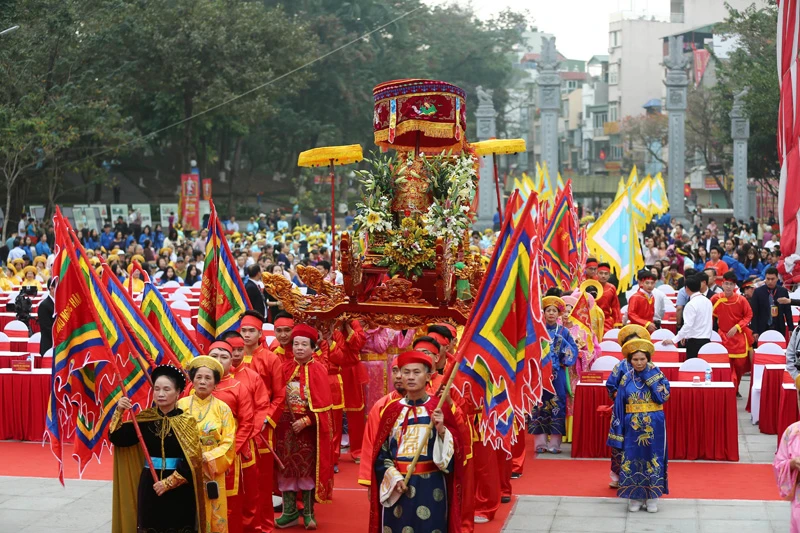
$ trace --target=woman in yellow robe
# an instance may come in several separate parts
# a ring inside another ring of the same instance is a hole
[[[210,533],[228,533],[227,506],[225,484],[225,472],[235,459],[235,440],[236,422],[228,405],[212,396],[212,392],[224,373],[223,367],[217,360],[207,356],[200,356],[193,359],[187,368],[194,387],[190,395],[179,400],[177,406],[185,413],[195,418],[197,422],[203,454],[203,473],[204,483],[217,482],[217,499],[206,498],[205,527],[201,530]]]
[[[46,286],[51,276],[49,269],[48,270],[46,266],[47,260],[46,256],[41,255],[34,258],[33,265],[37,271],[37,275]]]
[[[23,279],[21,285],[24,287],[29,286],[33,286],[37,288],[37,291],[42,291],[42,284],[36,277],[37,273],[36,268],[32,266],[28,266],[23,269]]]

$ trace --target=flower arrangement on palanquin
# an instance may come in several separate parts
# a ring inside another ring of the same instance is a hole
[[[383,83],[374,88],[374,140],[377,145],[390,152],[373,154],[356,173],[361,184],[362,196],[355,219],[356,235],[343,234],[339,244],[344,290],[332,290],[326,280],[315,278],[312,269],[298,269],[299,278],[318,294],[307,296],[271,275],[263,275],[267,291],[281,301],[288,312],[314,320],[331,320],[345,312],[372,325],[406,328],[431,323],[434,318],[463,325],[468,317],[472,295],[476,294],[484,269],[480,256],[469,249],[469,234],[475,215],[473,208],[478,182],[478,159],[465,137],[466,121],[465,91],[449,83],[434,80],[406,79]]]

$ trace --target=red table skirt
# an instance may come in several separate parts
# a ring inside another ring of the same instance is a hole
[[[800,413],[798,408],[797,393],[795,387],[781,387],[780,404],[777,426],[777,437],[779,443],[782,436],[788,426],[800,420]]]
[[[703,386],[673,387],[670,398],[664,405],[666,419],[668,459],[739,461],[737,409],[734,388],[707,388]],[[572,457],[594,458],[610,456],[610,450],[606,445],[609,423],[608,418],[601,417],[596,410],[598,406],[610,404],[605,386],[580,384],[576,387],[573,429]]]
[[[778,433],[778,420],[780,407],[784,368],[778,369],[773,369],[765,368],[762,379],[759,420],[758,425],[761,433],[770,435]]]
[[[0,314],[0,331],[3,331],[7,325],[15,319],[15,315],[7,313],[2,313],[4,314]],[[37,318],[37,314],[33,313],[30,320],[29,325],[33,333],[39,332],[40,330]]]
[[[612,404],[605,386],[599,386],[577,385],[575,392],[573,418],[572,457],[610,457],[610,448],[606,445],[610,422],[610,416],[602,416],[597,411],[598,406]]]
[[[22,352],[17,355],[12,356],[4,355],[0,356],[0,369],[5,368],[11,368],[12,364],[12,361],[14,361],[28,358],[29,354],[28,352]]]
[[[11,373],[0,373],[0,440],[17,440],[41,442],[45,431],[46,410],[50,389],[51,374]]]

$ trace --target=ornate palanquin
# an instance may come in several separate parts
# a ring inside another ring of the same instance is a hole
[[[346,319],[359,319],[370,328],[383,327],[400,330],[421,327],[431,323],[446,322],[458,326],[466,323],[473,302],[462,295],[477,294],[484,270],[480,254],[470,250],[468,232],[459,209],[471,215],[473,211],[469,194],[449,202],[449,193],[463,188],[474,153],[465,139],[466,119],[466,95],[462,89],[446,82],[416,79],[406,79],[382,83],[374,88],[374,142],[384,149],[398,150],[398,157],[392,167],[392,183],[373,196],[391,196],[383,209],[376,209],[380,202],[369,202],[371,216],[391,223],[388,231],[371,231],[368,224],[363,224],[358,234],[343,233],[338,246],[342,256],[338,265],[344,280],[343,285],[335,286],[323,278],[315,268],[297,266],[298,277],[311,290],[305,295],[282,276],[263,274],[264,286],[296,320],[312,323],[324,333],[336,322]],[[387,266],[385,249],[394,242],[397,255],[397,238],[404,233],[409,246],[413,246],[417,235],[424,235],[424,249],[435,251],[412,272]],[[437,233],[435,222],[449,216],[462,222],[457,232]],[[451,163],[462,180],[443,179],[441,170]],[[478,174],[470,173],[472,178],[467,181],[473,197]],[[430,175],[432,159],[437,166],[437,186]],[[469,290],[456,291],[457,279],[462,289],[469,283]]]

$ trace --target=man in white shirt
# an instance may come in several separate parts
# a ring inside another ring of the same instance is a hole
[[[701,293],[701,281],[699,276],[692,276],[686,280],[685,289],[689,296],[689,300],[683,311],[684,325],[674,338],[662,341],[664,345],[676,344],[685,340],[687,360],[698,356],[698,352],[702,346],[710,342],[713,323],[713,307],[710,300]]]
[[[7,260],[9,263],[14,260],[23,258],[27,255],[25,251],[21,246],[22,242],[22,238],[18,237],[14,239],[14,246],[9,252],[8,258]]]

